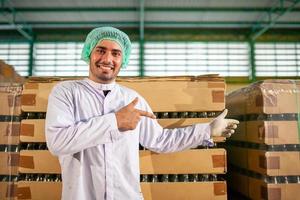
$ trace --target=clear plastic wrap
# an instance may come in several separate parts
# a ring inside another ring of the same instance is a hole
[[[16,198],[16,185],[18,178],[19,154],[20,132],[21,110],[21,98],[22,84],[14,83],[0,83],[0,199],[10,200]]]

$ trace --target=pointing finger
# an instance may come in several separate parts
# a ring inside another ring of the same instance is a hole
[[[136,97],[132,102],[127,105],[128,106],[133,107],[137,104],[138,100],[138,97]]]
[[[157,117],[155,115],[151,113],[146,111],[140,110],[137,109],[138,113],[139,111],[140,116],[143,116],[148,117],[154,119]]]
[[[234,119],[226,119],[227,123],[230,124],[239,124],[239,121]]]

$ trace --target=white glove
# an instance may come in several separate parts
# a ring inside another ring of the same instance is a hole
[[[237,129],[237,124],[239,124],[239,121],[234,119],[225,119],[225,117],[227,114],[228,110],[226,108],[221,114],[210,123],[211,132],[211,136],[221,136],[229,138],[235,131],[236,127]]]

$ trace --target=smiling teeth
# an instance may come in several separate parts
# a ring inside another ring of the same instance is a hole
[[[113,67],[101,65],[97,65],[97,67],[102,68],[100,67],[105,68],[113,69]]]

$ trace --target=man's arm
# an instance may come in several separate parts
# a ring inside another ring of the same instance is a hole
[[[140,126],[140,143],[146,148],[159,153],[175,152],[196,147],[200,145],[205,146],[209,146],[213,144],[212,140],[212,136],[221,136],[230,137],[230,135],[234,133],[234,129],[237,127],[238,121],[234,120],[224,119],[227,113],[227,109],[211,123],[200,123],[185,127],[181,128],[165,129],[160,126],[157,121],[152,119],[146,118],[142,118]],[[151,110],[147,103],[145,102],[146,107],[144,109],[151,113]]]
[[[157,121],[152,120],[144,119],[144,123],[141,124],[140,139],[140,143],[146,148],[155,152],[162,153],[176,152],[196,147],[200,145],[206,146],[212,144],[211,131],[209,123],[205,123],[197,124],[181,128],[165,129],[160,126]]]
[[[74,104],[71,92],[61,87],[55,87],[48,98],[48,106],[46,120],[46,139],[48,148],[53,154],[57,155],[72,154],[84,150],[84,149],[106,143],[110,143],[118,139],[122,134],[119,133],[117,125],[116,117],[114,113],[106,114],[107,115],[93,117],[84,121],[75,122],[74,115]]]

